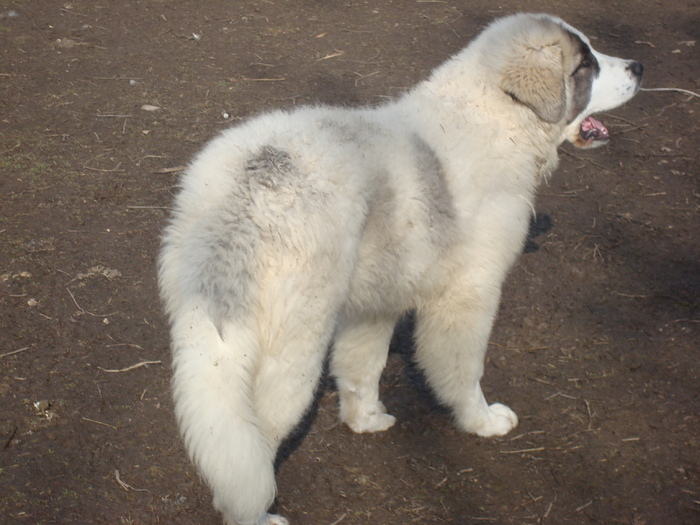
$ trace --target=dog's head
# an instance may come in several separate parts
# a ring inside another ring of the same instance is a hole
[[[558,18],[547,15],[521,15],[504,18],[496,22],[488,33],[497,38],[487,45],[489,59],[497,64],[499,87],[517,102],[526,106],[546,123],[563,125],[562,141],[567,140],[581,148],[595,147],[609,141],[609,132],[601,122],[592,117],[593,114],[618,107],[632,98],[640,87],[643,69],[639,62],[607,56],[593,50],[588,39],[581,33]]]

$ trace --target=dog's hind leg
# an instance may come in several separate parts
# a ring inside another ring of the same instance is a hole
[[[302,309],[294,315],[295,319],[289,323],[299,322],[299,331],[292,330],[280,332],[272,345],[265,348],[259,362],[254,383],[254,403],[261,427],[276,451],[280,444],[294,429],[300,422],[312,403],[314,394],[323,370],[323,365],[332,334],[334,315],[318,318],[306,318]]]
[[[517,425],[517,417],[511,409],[499,403],[488,405],[482,392],[480,382],[484,369],[484,359],[499,296],[498,286],[470,285],[453,289],[431,303],[423,305],[417,313],[416,328],[416,355],[419,366],[425,371],[429,383],[441,401],[452,409],[459,427],[466,431],[482,436],[504,435]]]
[[[260,345],[260,354],[253,385],[255,410],[266,435],[275,448],[290,434],[312,404],[314,395],[347,289],[350,274],[350,257],[341,258],[334,252],[319,250],[304,257],[280,257],[280,263],[261,277],[257,311],[257,322]],[[339,274],[332,277],[335,270]]]
[[[396,320],[392,317],[345,323],[340,329],[336,337],[331,359],[331,372],[336,377],[340,399],[340,418],[354,431],[358,433],[384,431],[394,424],[395,418],[385,412],[385,408],[379,399],[379,379],[386,363],[389,346]]]

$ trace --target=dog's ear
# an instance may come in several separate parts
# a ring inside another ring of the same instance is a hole
[[[509,55],[509,59],[503,66],[502,73],[501,88],[516,100],[532,109],[542,120],[551,123],[559,122],[565,116],[566,108],[565,75],[564,71],[563,48],[556,42],[539,45],[529,42],[516,42],[514,52]]]

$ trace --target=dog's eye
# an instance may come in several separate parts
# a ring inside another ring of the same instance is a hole
[[[587,69],[593,67],[595,64],[594,59],[591,55],[586,55],[581,61],[577,67],[572,74],[573,75],[577,74],[577,73],[583,69]]]

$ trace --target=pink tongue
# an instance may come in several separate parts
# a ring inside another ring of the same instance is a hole
[[[601,122],[592,117],[588,117],[581,123],[581,134],[584,139],[589,140],[603,140],[609,138],[609,132]]]

